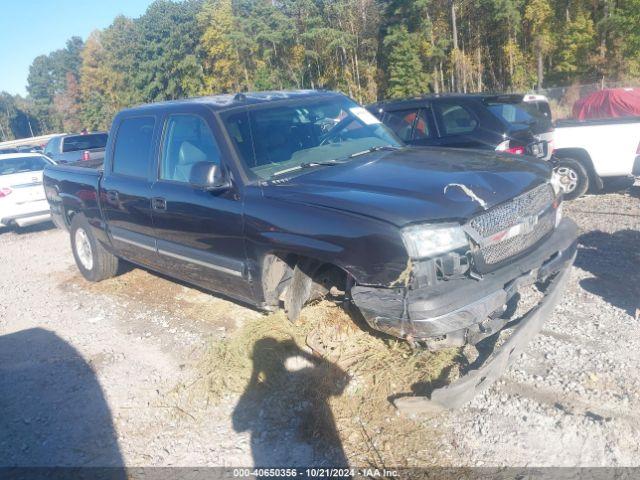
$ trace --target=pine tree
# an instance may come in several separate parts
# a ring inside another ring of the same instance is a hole
[[[596,34],[593,22],[587,13],[581,10],[574,13],[574,19],[567,18],[556,49],[556,55],[553,70],[556,79],[563,83],[578,79],[588,73],[591,68],[591,58],[596,47]]]
[[[389,98],[398,98],[419,95],[428,92],[429,86],[429,77],[425,70],[420,58],[419,51],[415,46],[415,36],[408,33],[405,26],[400,26],[387,35],[384,40],[384,45],[388,50],[388,63],[389,67],[386,93]]]
[[[551,32],[551,27],[553,12],[549,0],[530,0],[526,7],[524,18],[528,25],[530,35],[532,39],[531,47],[532,52],[536,59],[537,85],[538,89],[542,88],[544,77],[544,59],[547,54],[551,52],[553,46]]]

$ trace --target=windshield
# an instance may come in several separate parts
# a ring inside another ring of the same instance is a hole
[[[256,175],[262,179],[266,179],[307,166],[337,162],[348,161],[352,155],[387,146],[400,147],[401,143],[394,134],[367,110],[345,97],[332,97],[302,103],[255,109],[250,111],[231,114],[225,120],[226,127],[245,165]]]
[[[26,157],[14,157],[2,160],[0,160],[0,176],[21,173],[38,171],[42,171],[49,162],[43,156],[30,156]]]
[[[547,132],[553,130],[553,127],[550,118],[545,115],[545,113],[538,110],[535,104],[529,104],[525,102],[515,104],[511,103],[489,103],[487,106],[488,110],[503,121],[521,128],[525,127],[529,127],[534,134],[538,134]]]

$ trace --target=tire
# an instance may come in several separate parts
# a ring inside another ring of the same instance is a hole
[[[578,198],[587,192],[589,188],[590,180],[588,172],[582,164],[576,160],[569,158],[560,158],[554,168],[555,172],[561,176],[561,183],[563,187],[565,200],[572,200]]]
[[[104,248],[97,240],[89,223],[84,215],[80,214],[76,214],[72,220],[70,228],[70,235],[72,252],[77,266],[84,278],[93,282],[97,282],[115,276],[118,269],[119,259]]]

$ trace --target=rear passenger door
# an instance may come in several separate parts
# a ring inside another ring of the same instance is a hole
[[[435,127],[431,113],[430,108],[424,107],[422,108],[414,108],[385,112],[383,116],[383,123],[393,130],[400,139],[409,144],[420,145],[425,146],[432,145],[435,138]]]
[[[460,148],[486,148],[490,146],[479,129],[480,121],[469,107],[460,102],[452,101],[436,101],[433,105],[433,110],[437,125],[439,135],[434,144],[445,147]]]
[[[214,134],[215,123],[209,111],[196,113],[171,113],[165,117],[155,184],[152,189],[153,222],[159,255],[166,271],[177,277],[205,288],[224,293],[235,298],[250,299],[251,295],[245,273],[245,255],[241,196],[235,185],[219,191],[210,191],[193,186],[190,182],[191,170],[195,164],[203,162],[212,163],[229,172],[220,148],[221,142]]]
[[[159,264],[155,241],[151,212],[151,167],[155,150],[154,146],[157,135],[157,120],[154,114],[122,118],[114,127],[115,136],[101,185],[101,203],[114,246],[123,257],[134,262],[154,267]]]

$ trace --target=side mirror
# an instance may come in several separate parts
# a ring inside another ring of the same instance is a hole
[[[210,191],[221,190],[229,187],[230,183],[221,169],[220,165],[209,162],[198,162],[192,165],[189,182],[193,187]]]

